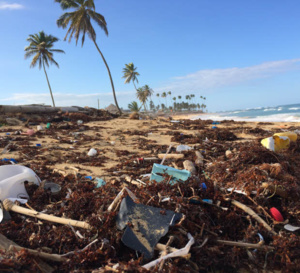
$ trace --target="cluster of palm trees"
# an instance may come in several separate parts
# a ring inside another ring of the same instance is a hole
[[[123,78],[125,78],[125,84],[132,82],[135,88],[137,93],[136,92],[137,99],[141,102],[145,112],[147,111],[147,107],[146,103],[150,98],[150,108],[151,110],[151,105],[153,105],[153,101],[151,100],[151,96],[152,96],[154,92],[149,86],[150,85],[145,85],[141,87],[137,88],[134,82],[138,83],[138,78],[136,78],[140,75],[137,71],[136,72],[137,68],[136,66],[135,68],[133,63],[128,63],[130,64],[125,64],[125,68],[123,68]],[[134,101],[129,104],[128,103],[128,107],[131,111],[136,112],[140,111],[141,107],[139,107],[137,102],[135,101]]]
[[[96,41],[96,33],[91,22],[92,19],[108,36],[107,24],[103,15],[95,11],[95,7],[94,0],[53,0],[58,3],[59,3],[62,10],[67,10],[71,9],[73,11],[63,13],[57,21],[57,26],[66,29],[69,25],[64,41],[69,35],[69,41],[70,43],[74,35],[76,46],[81,35],[81,44],[84,44],[86,33],[91,40],[92,40],[106,67],[108,72],[114,98],[115,104],[121,115],[121,111],[118,105],[113,81],[109,67],[101,51],[100,50]],[[30,44],[25,49],[25,58],[33,56],[33,58],[30,67],[34,67],[39,63],[39,69],[43,68],[45,73],[53,104],[55,106],[53,95],[46,71],[45,66],[49,67],[49,63],[54,64],[58,67],[58,63],[53,59],[53,52],[64,53],[64,50],[53,49],[54,44],[59,39],[51,35],[48,35],[42,31],[37,34],[31,35],[30,34],[27,40]]]

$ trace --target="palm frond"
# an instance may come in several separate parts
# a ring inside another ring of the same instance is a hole
[[[37,62],[40,58],[41,54],[39,53],[37,53],[33,58],[31,63],[30,66],[31,67],[35,67],[37,63]]]
[[[107,35],[108,35],[107,24],[103,15],[101,15],[101,14],[91,10],[87,10],[88,15],[92,18],[105,33]]]
[[[76,0],[55,0],[55,2],[59,3],[62,9],[65,10],[71,8],[77,8],[79,5]]]

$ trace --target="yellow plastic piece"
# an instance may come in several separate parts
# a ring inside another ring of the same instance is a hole
[[[275,133],[274,136],[285,136],[289,138],[291,142],[296,142],[297,138],[297,134],[293,132],[284,132],[280,133]]]
[[[277,152],[283,149],[288,148],[290,143],[290,139],[288,137],[284,136],[280,136],[274,135],[274,136],[267,138],[263,139],[261,142],[262,145],[268,149],[273,151],[276,152]]]

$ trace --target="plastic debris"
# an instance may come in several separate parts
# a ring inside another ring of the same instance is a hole
[[[38,176],[30,169],[26,167],[17,165],[6,165],[4,166],[0,166],[0,200],[2,201],[7,198],[23,198],[28,199],[29,197],[25,188],[24,183],[25,181],[32,182],[37,185],[40,185],[41,182]]]
[[[41,131],[44,130],[43,126],[39,125],[37,127],[37,131]]]
[[[186,145],[178,145],[176,149],[176,152],[180,152],[187,151],[192,149],[190,146]]]
[[[88,156],[93,156],[97,155],[97,150],[93,148],[91,148],[88,153]]]
[[[272,151],[277,152],[283,149],[289,148],[290,142],[295,142],[297,139],[297,134],[293,132],[284,132],[282,133],[277,133],[275,134],[271,137],[261,140],[261,144],[268,149]]]
[[[189,171],[185,170],[179,170],[168,166],[157,164],[155,163],[153,166],[151,175],[150,180],[151,181],[161,182],[162,181],[166,178],[163,177],[164,174],[171,176],[170,181],[169,183],[172,185],[178,182],[179,181],[186,181],[191,175],[191,173]]]
[[[99,188],[105,185],[106,185],[106,183],[103,179],[96,177],[95,180],[95,182],[97,182],[96,188]]]
[[[170,226],[173,226],[177,221],[181,219],[182,214],[168,210],[164,210],[164,213],[161,213],[161,208],[157,208],[141,204],[137,204],[128,196],[122,200],[119,212],[117,218],[117,227],[120,231],[126,228],[121,240],[127,246],[144,254],[144,258],[148,259],[152,258],[154,249],[160,238],[166,235]]]
[[[280,212],[275,207],[271,207],[273,208],[270,208],[270,213],[273,218],[278,222],[283,222],[284,220],[284,219]]]
[[[287,224],[283,226],[285,227],[284,228],[289,231],[293,231],[292,232],[296,231],[300,229],[300,227],[289,225],[291,224]]]
[[[44,185],[44,189],[46,190],[50,190],[52,195],[58,195],[61,191],[61,186],[55,183],[51,182],[46,182]]]

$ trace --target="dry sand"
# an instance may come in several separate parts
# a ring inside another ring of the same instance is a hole
[[[107,178],[111,175],[111,171],[107,171],[108,168],[112,168],[121,162],[140,157],[154,157],[158,155],[149,153],[149,150],[140,149],[137,144],[146,140],[152,140],[154,145],[171,145],[171,135],[165,135],[165,131],[171,131],[168,127],[171,123],[167,117],[159,117],[153,120],[133,120],[126,118],[119,118],[106,121],[89,122],[85,124],[90,128],[80,133],[89,136],[93,136],[97,133],[100,135],[96,141],[81,141],[80,145],[74,142],[74,137],[71,135],[62,134],[63,130],[57,130],[57,134],[58,138],[55,139],[48,135],[46,130],[41,134],[42,138],[37,135],[34,137],[29,137],[25,135],[20,136],[25,140],[29,140],[29,145],[35,146],[39,142],[42,146],[43,152],[42,154],[55,163],[49,167],[56,171],[59,171],[66,174],[75,172],[69,167],[74,167],[80,170],[80,174],[90,176]],[[242,128],[258,128],[273,131],[277,131],[288,130],[291,126],[295,127],[300,126],[300,123],[275,123],[241,122],[236,123],[226,123],[217,125],[218,127],[239,128],[239,132],[235,133],[240,141],[249,141],[259,138],[253,134],[249,134]],[[104,156],[108,158],[102,167],[94,167],[80,164],[68,163],[67,159],[64,163],[55,164],[56,158],[60,158],[74,151],[82,153],[85,157],[91,148],[97,149],[98,153],[96,157],[100,158]],[[18,150],[1,155],[0,158],[14,158],[23,162],[28,163],[39,160],[40,154],[32,158],[23,153]],[[0,128],[0,137],[5,137],[6,133],[1,130],[10,128],[12,133],[17,130],[21,130],[25,132],[28,128],[20,126],[6,126]],[[192,134],[197,133],[197,130],[181,130],[180,133],[187,134]],[[191,118],[191,115],[183,116],[185,115],[175,116],[174,114],[173,119],[186,119]],[[118,156],[117,151],[128,151],[128,156]],[[137,131],[143,135],[132,135],[128,134],[128,131]],[[61,143],[59,137],[69,140],[69,143]],[[69,132],[76,132],[77,128],[72,129],[72,124]],[[36,126],[31,126],[32,129],[36,129]],[[61,147],[68,150],[59,150]],[[172,143],[177,146],[180,143]]]

